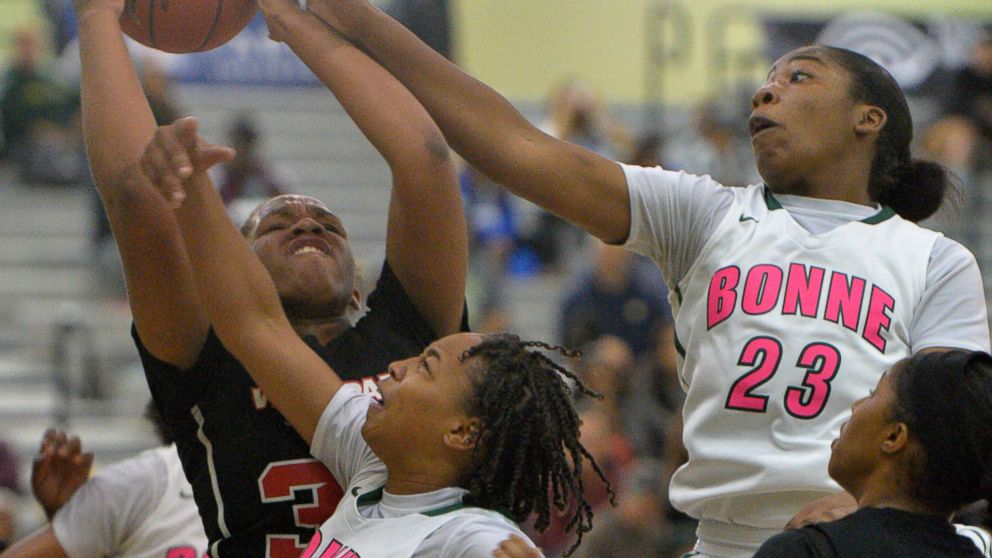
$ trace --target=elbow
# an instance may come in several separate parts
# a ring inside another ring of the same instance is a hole
[[[129,214],[144,203],[150,201],[149,194],[156,195],[149,188],[144,176],[136,165],[129,165],[113,177],[97,178],[96,183],[97,190],[108,213]]]
[[[424,139],[423,148],[428,160],[437,165],[448,165],[453,164],[453,159],[450,148],[443,135],[437,129],[426,134]]]

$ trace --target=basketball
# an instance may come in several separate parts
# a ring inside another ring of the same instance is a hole
[[[218,47],[237,35],[248,23],[257,11],[256,0],[127,0],[121,22],[123,31],[130,37],[147,46],[170,53],[185,53],[205,51]]]

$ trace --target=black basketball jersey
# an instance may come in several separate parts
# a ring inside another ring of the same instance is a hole
[[[309,454],[309,446],[275,408],[270,405],[241,364],[223,346],[211,330],[196,363],[191,369],[182,371],[151,356],[133,328],[132,333],[138,348],[155,404],[173,432],[185,472],[194,490],[194,495],[210,544],[210,555],[215,558],[246,557],[298,558],[314,531],[332,514],[343,492],[326,468]],[[374,291],[368,298],[369,312],[352,328],[321,347],[312,337],[305,340],[346,381],[362,382],[366,390],[374,389],[375,382],[393,361],[419,354],[436,336],[408,296],[386,262]]]
[[[837,521],[817,524],[796,530],[786,531],[770,539],[759,550],[753,558],[980,558],[984,556],[971,540],[958,535],[953,525],[947,522],[896,509],[867,507]]]

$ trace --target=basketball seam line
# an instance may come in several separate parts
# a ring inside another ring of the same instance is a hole
[[[199,51],[205,47],[211,39],[220,20],[223,9],[223,0],[217,0],[217,8],[214,20],[211,27],[202,43],[195,49]]]

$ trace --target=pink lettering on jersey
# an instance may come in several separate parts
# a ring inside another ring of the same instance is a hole
[[[844,327],[854,331],[858,330],[861,309],[866,283],[864,279],[857,277],[851,277],[849,282],[846,274],[838,272],[832,272],[827,298],[824,318],[835,323],[842,323]]]
[[[322,533],[318,530],[314,534],[305,550],[301,555],[300,558],[313,558],[315,553],[320,546],[322,539]]]
[[[812,318],[817,316],[825,271],[822,267],[810,267],[807,273],[805,264],[791,263],[789,269],[788,277],[785,289],[782,313],[794,315],[798,313],[803,316]]]
[[[169,548],[166,554],[166,558],[198,558],[198,554],[195,548],[191,546],[183,546],[179,547]]]
[[[742,310],[749,315],[758,315],[768,313],[777,305],[783,280],[783,272],[779,267],[769,264],[763,264],[752,267],[748,272],[741,303]]]
[[[740,269],[736,266],[728,266],[715,272],[710,282],[707,305],[707,324],[709,330],[728,318],[733,314],[737,298],[736,288],[740,279]]]
[[[866,341],[884,354],[886,349],[887,341],[882,335],[882,331],[888,331],[891,324],[891,313],[896,305],[893,297],[877,286],[873,286],[872,288],[863,336]]]
[[[359,554],[336,539],[332,539],[327,548],[317,557],[315,553],[321,544],[322,534],[318,531],[314,536],[307,548],[299,558],[362,558]]]

